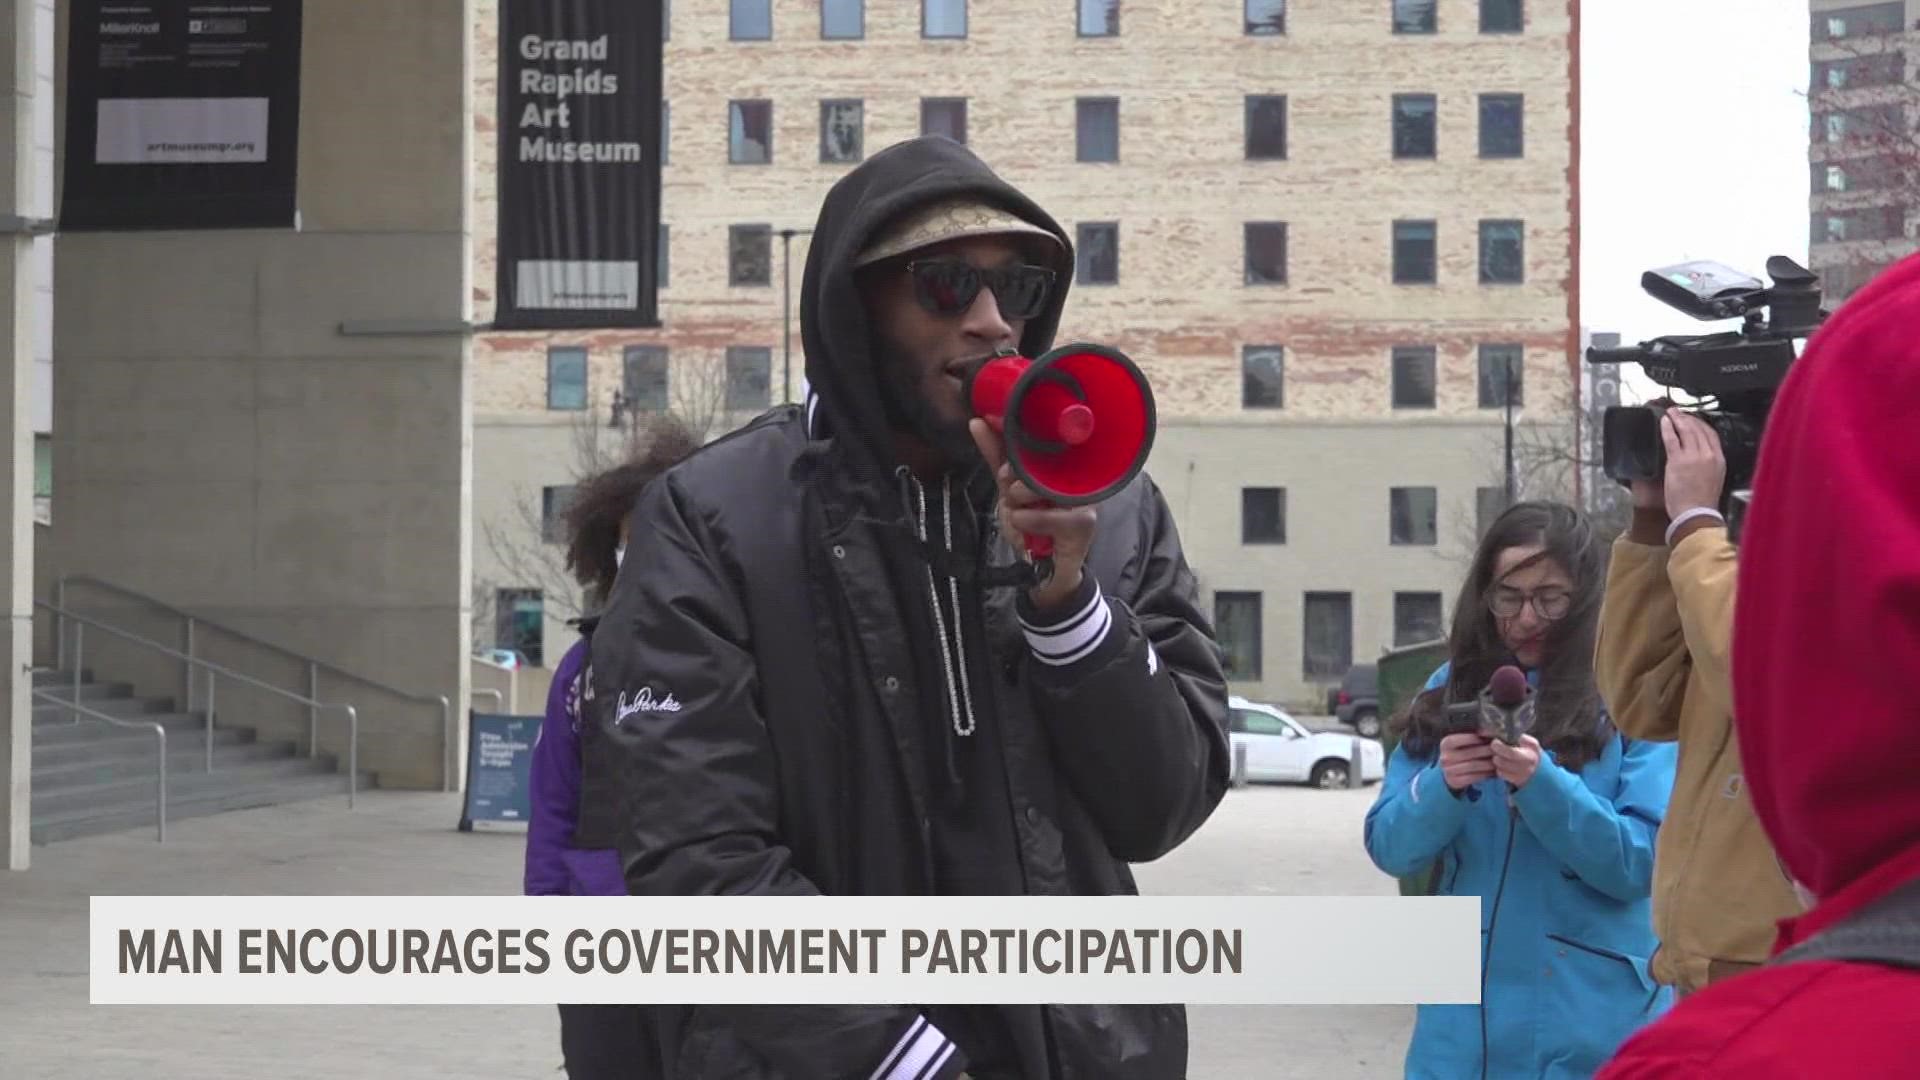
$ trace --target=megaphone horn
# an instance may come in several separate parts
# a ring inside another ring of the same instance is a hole
[[[1032,361],[1007,349],[969,373],[964,390],[972,411],[1004,436],[1008,462],[1015,476],[1051,506],[1098,504],[1125,488],[1144,467],[1156,435],[1157,417],[1151,386],[1137,365],[1121,351],[1088,343],[1058,346]],[[1051,537],[1027,536],[1027,555],[1039,564],[1052,557]],[[1042,567],[1043,579],[1051,564]]]

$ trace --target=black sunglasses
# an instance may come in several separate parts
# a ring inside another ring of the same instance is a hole
[[[913,280],[916,298],[923,308],[932,314],[948,317],[960,315],[970,308],[983,288],[993,292],[1002,317],[1025,321],[1037,317],[1045,310],[1054,282],[1054,271],[1041,267],[1026,265],[991,268],[980,268],[955,258],[911,261],[906,268]]]

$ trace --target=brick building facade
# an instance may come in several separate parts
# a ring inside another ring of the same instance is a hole
[[[930,128],[956,135],[1077,234],[1081,262],[1062,325],[1063,337],[1112,343],[1138,359],[1154,383],[1164,425],[1149,468],[1172,501],[1192,563],[1208,590],[1240,693],[1309,705],[1351,664],[1443,625],[1478,517],[1500,491],[1503,371],[1515,359],[1521,423],[1571,426],[1577,329],[1577,0],[1361,0],[1357,2],[1052,0],[681,0],[667,13],[664,326],[656,331],[480,335],[474,346],[476,573],[496,608],[518,602],[530,612],[521,631],[495,611],[500,636],[533,635],[535,604],[526,572],[485,538],[529,531],[544,489],[567,485],[580,435],[605,428],[616,389],[624,399],[740,418],[784,397],[783,230],[810,228],[825,190],[863,155]],[[476,5],[476,319],[491,314],[496,2]],[[807,237],[792,237],[793,393],[799,388],[798,286]],[[547,662],[569,639],[549,625]]]
[[[1870,4],[1855,0],[1812,0],[1810,105],[1812,112],[1810,159],[1811,177],[1810,268],[1822,276],[1830,307],[1845,300],[1879,272],[1920,247],[1916,234],[1920,210],[1920,69],[1916,69],[1916,45],[1920,43],[1920,0],[1887,0]]]

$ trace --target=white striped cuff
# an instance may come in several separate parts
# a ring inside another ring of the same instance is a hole
[[[1111,610],[1103,594],[1095,588],[1087,604],[1066,620],[1043,628],[1035,626],[1024,618],[1019,620],[1031,650],[1040,661],[1051,666],[1068,666],[1092,654],[1105,639],[1112,626]]]
[[[871,1080],[930,1080],[943,1075],[942,1071],[954,1058],[957,1047],[924,1017],[919,1016],[872,1075]]]

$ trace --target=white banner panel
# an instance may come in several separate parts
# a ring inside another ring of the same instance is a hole
[[[257,163],[267,161],[270,102],[266,97],[251,98],[173,99],[102,99],[98,104],[95,163],[102,164]]]
[[[644,897],[95,896],[90,911],[90,1001],[94,1004],[472,1004],[655,1003],[719,1004],[1172,1003],[1223,1005],[1470,1004],[1479,1001],[1479,900],[1472,897]]]

